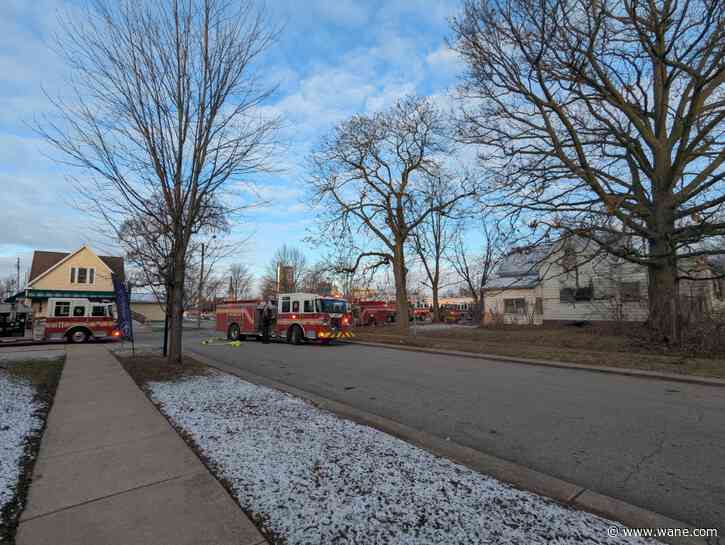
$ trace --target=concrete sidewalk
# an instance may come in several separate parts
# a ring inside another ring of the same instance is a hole
[[[186,544],[245,545],[265,544],[266,540],[233,500],[149,401],[103,344],[68,347],[66,362],[35,467],[27,506],[22,516],[17,536],[17,545],[182,545]]]

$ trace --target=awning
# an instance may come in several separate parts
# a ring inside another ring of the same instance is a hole
[[[3,302],[8,303],[16,303],[18,299],[24,297],[25,291],[23,290],[11,296],[6,298]]]
[[[24,296],[31,299],[64,298],[101,298],[114,299],[116,294],[112,291],[86,291],[64,290],[43,290],[29,289],[24,292]],[[22,294],[17,294],[12,297],[17,297]]]

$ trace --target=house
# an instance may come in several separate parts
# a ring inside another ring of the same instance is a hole
[[[497,267],[496,273],[486,284],[484,288],[484,323],[492,324],[541,325],[543,321],[543,278],[541,272],[544,261],[551,251],[551,245],[537,247],[530,247],[517,249],[508,254]]]
[[[130,296],[130,306],[131,312],[135,320],[145,323],[150,322],[162,322],[165,318],[165,306],[163,300],[160,301],[156,294],[152,290],[136,289],[132,289]],[[159,296],[163,299],[163,293]]]
[[[648,316],[648,275],[646,267],[604,254],[592,242],[579,238],[571,238],[532,248],[517,249],[506,256],[484,290],[485,322],[523,325],[566,324],[578,322],[645,322]],[[681,262],[680,267],[687,278],[680,281],[680,313],[700,313],[720,309],[725,313],[725,284],[719,279],[704,280],[718,275],[717,265],[725,271],[725,261],[689,259]]]
[[[61,297],[70,298],[87,298],[93,301],[111,301],[115,299],[112,278],[114,274],[123,280],[125,276],[123,257],[99,256],[86,244],[72,252],[34,251],[28,283],[25,289],[13,298],[23,301],[32,308],[34,317],[48,317],[48,299]]]

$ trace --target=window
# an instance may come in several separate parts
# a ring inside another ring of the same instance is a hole
[[[577,288],[575,296],[576,301],[591,301],[593,298],[594,287],[590,285],[591,286]]]
[[[518,298],[516,299],[504,299],[504,312],[507,314],[526,314],[527,304],[525,298]]]
[[[543,298],[541,297],[537,297],[535,301],[535,314],[539,315],[543,315],[544,314],[543,307]]]
[[[70,314],[70,302],[55,302],[54,317],[68,317]]]
[[[289,313],[290,311],[290,298],[288,297],[283,297],[281,303],[281,312],[284,313]]]
[[[292,302],[292,312],[296,313],[300,312],[299,311],[300,306],[299,301],[296,300]]]
[[[640,301],[640,286],[638,281],[631,281],[629,282],[620,282],[620,297],[622,302]]]
[[[560,302],[565,303],[571,303],[575,302],[576,298],[576,288],[560,288]]]
[[[76,317],[84,317],[85,315],[85,306],[74,306],[73,309],[73,316]]]
[[[86,284],[95,284],[95,269],[91,268],[81,268],[71,267],[71,283]]]
[[[101,305],[94,305],[92,308],[92,313],[91,315],[95,317],[101,317],[105,316],[105,307]]]
[[[583,301],[590,301],[593,299],[594,289],[592,285],[586,287],[570,288],[560,288],[560,302],[565,303],[571,303]]]
[[[114,306],[112,305],[108,305],[107,308],[108,313],[107,315],[112,318],[114,318]]]
[[[305,300],[303,306],[303,311],[306,313],[310,313],[314,312],[313,302],[309,300]]]
[[[317,299],[316,304],[318,312],[329,313],[346,313],[346,303],[344,300],[328,299]]]

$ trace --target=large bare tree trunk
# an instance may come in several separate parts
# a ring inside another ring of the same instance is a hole
[[[439,295],[439,289],[437,283],[432,287],[432,295],[433,307],[432,312],[433,316],[432,318],[434,323],[439,323],[441,320],[440,314]]]
[[[485,326],[486,324],[485,299],[485,295],[483,290],[481,290],[475,302],[476,307],[479,314],[478,316],[479,326]]]
[[[662,257],[648,268],[649,274],[648,290],[649,324],[652,329],[672,343],[676,343],[678,339],[677,322],[678,284],[677,279],[678,274],[676,258],[670,255]],[[653,240],[651,246],[653,255],[661,255],[667,251],[668,244],[666,240]]]
[[[182,340],[183,328],[184,296],[185,262],[184,255],[178,252],[174,260],[175,266],[173,276],[173,284],[171,292],[171,317],[168,353],[168,363],[181,363],[182,359]]]
[[[407,291],[407,273],[403,246],[403,242],[398,242],[394,253],[395,257],[393,265],[395,282],[396,296],[396,304],[398,324],[402,331],[407,331],[409,328],[409,305]]]

